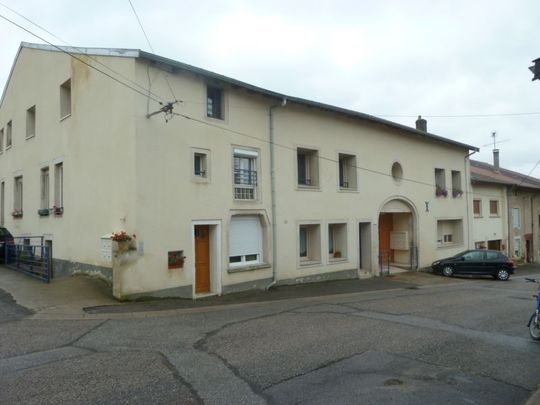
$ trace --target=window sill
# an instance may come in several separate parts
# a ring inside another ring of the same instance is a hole
[[[301,260],[299,264],[299,266],[303,268],[306,267],[310,267],[319,266],[322,264],[320,260]]]
[[[211,180],[207,177],[206,177],[195,175],[192,176],[192,181],[195,183],[204,184],[208,184],[210,181]]]
[[[10,146],[6,146],[5,150],[7,151],[11,149],[12,147],[12,145],[8,145]]]
[[[474,218],[483,218],[483,216],[481,215],[474,215]]]
[[[348,258],[347,257],[343,257],[341,258],[329,258],[328,261],[329,264],[337,264],[345,262],[348,262]]]
[[[437,249],[442,249],[440,250],[453,248],[457,247],[462,246],[464,245],[461,243],[451,243],[446,244],[437,246]]]
[[[25,137],[25,140],[29,140],[33,138],[35,138],[36,134],[32,134],[30,135]]]
[[[340,187],[338,191],[340,192],[349,193],[358,193],[358,189],[356,188],[344,188]]]
[[[301,191],[321,191],[319,186],[314,186],[297,184],[296,190]]]
[[[500,215],[496,214],[488,216],[491,218],[500,218]]]
[[[65,120],[70,117],[71,117],[71,113],[68,114],[64,116],[59,119],[59,122],[61,122]]]
[[[271,265],[267,263],[261,263],[259,264],[249,265],[234,267],[230,267],[226,270],[229,274],[233,273],[237,273],[249,271],[253,271],[258,270],[271,268]]]

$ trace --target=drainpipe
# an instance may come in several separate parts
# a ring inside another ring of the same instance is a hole
[[[469,190],[466,194],[466,202],[467,224],[467,234],[468,244],[469,248],[475,248],[471,244],[471,232],[470,232],[472,225],[472,221],[475,219],[470,217],[470,210],[469,206],[471,195],[471,185],[467,175],[469,171],[467,167],[467,161],[473,154],[478,151],[473,151],[464,157],[464,163],[465,171],[464,169],[465,179],[465,184]],[[470,170],[470,163],[469,168]]]
[[[270,149],[271,180],[271,205],[272,233],[272,282],[266,286],[266,290],[268,290],[274,286],[277,282],[277,274],[276,270],[277,258],[277,231],[276,208],[276,187],[275,164],[275,144],[274,121],[274,109],[280,107],[285,107],[287,104],[287,100],[284,96],[281,102],[282,103],[273,105],[269,109],[269,127]]]
[[[534,244],[534,210],[533,206],[535,195],[533,194],[530,198],[531,219],[531,236],[530,247],[531,259],[531,263],[535,263]]]

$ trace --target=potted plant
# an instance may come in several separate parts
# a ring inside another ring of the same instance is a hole
[[[452,194],[454,198],[459,197],[461,197],[463,195],[463,191],[460,189],[453,189]]]
[[[38,211],[38,215],[41,216],[48,216],[50,212],[51,211],[47,208],[42,208],[44,209],[39,209]]]
[[[340,258],[342,257],[342,253],[339,251],[335,251],[333,255],[334,258]]]
[[[64,211],[63,207],[53,206],[53,212],[55,216],[62,216]]]
[[[438,186],[436,186],[436,196],[439,197],[444,196],[442,197],[447,197],[448,193],[448,192],[445,188]]]
[[[23,213],[22,209],[15,209],[12,213],[13,218],[21,218],[23,217]]]
[[[116,242],[117,248],[118,253],[124,253],[130,250],[134,250],[136,249],[133,243],[135,238],[135,234],[131,235],[127,234],[125,231],[113,232],[111,238],[112,241]]]

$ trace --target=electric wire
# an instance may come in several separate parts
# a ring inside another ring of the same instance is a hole
[[[422,114],[422,117],[429,118],[473,118],[496,117],[519,116],[536,115],[540,115],[540,112],[518,112],[516,113],[497,113],[475,114],[464,114],[442,115],[426,115]],[[369,114],[377,117],[386,118],[415,118],[419,115],[402,115],[380,114]]]
[[[152,46],[149,38],[144,28],[141,20],[131,0],[128,0],[132,10],[143,33],[145,37],[149,47],[151,51],[155,54],[155,52]],[[170,83],[166,74],[164,72],[164,78],[173,98],[175,101],[179,101],[178,100],[174,93],[173,89]]]
[[[109,66],[103,63],[96,58],[89,54],[84,54],[85,56],[101,66],[102,66],[111,72],[125,80],[157,98],[158,98],[165,102],[166,100],[160,96],[142,85],[119,72],[115,70]],[[4,4],[0,1],[0,6],[4,7],[13,13],[17,15],[36,27],[53,37],[62,43],[73,51],[78,52],[77,48],[71,45],[66,41],[45,28],[15,10]]]

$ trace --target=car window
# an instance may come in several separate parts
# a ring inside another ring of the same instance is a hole
[[[502,259],[502,255],[498,252],[488,252],[490,251],[486,252],[486,260],[498,260]]]
[[[475,251],[471,251],[473,252],[469,252],[463,255],[464,260],[467,261],[478,261],[483,260],[484,255],[482,254],[485,252]]]

